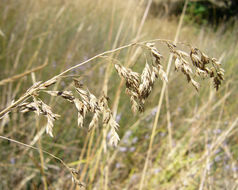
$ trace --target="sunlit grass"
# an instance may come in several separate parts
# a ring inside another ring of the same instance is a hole
[[[237,117],[237,56],[236,30],[231,30],[222,35],[222,29],[215,32],[207,26],[201,29],[195,28],[191,25],[187,25],[182,28],[179,41],[187,42],[202,49],[208,54],[223,59],[222,63],[226,71],[225,76],[226,80],[219,91],[215,92],[212,88],[212,82],[204,81],[198,94],[192,86],[188,86],[184,76],[172,70],[168,86],[168,101],[164,101],[157,129],[146,179],[145,189],[200,189],[204,174],[206,176],[203,189],[236,189],[237,169],[237,130],[235,126],[223,141],[221,138],[232,125]],[[4,35],[0,35],[0,81],[34,68],[48,60],[48,65],[34,73],[0,86],[1,110],[23,94],[32,85],[34,76],[37,81],[45,81],[64,70],[97,54],[125,44],[131,43],[135,39],[145,6],[139,7],[133,1],[130,5],[127,1],[55,1],[15,1],[11,0],[0,2],[0,29]],[[108,67],[112,60],[103,58],[81,67],[68,74],[79,78],[97,95],[101,95],[105,73],[110,71],[108,86],[109,105],[116,114],[116,118],[120,125],[119,133],[121,140],[118,148],[110,148],[104,153],[102,126],[88,133],[87,127],[81,129],[77,127],[77,115],[74,109],[63,100],[50,98],[43,94],[44,100],[54,108],[53,112],[61,114],[61,119],[55,123],[53,139],[39,131],[45,126],[45,120],[41,117],[38,122],[33,114],[25,115],[13,112],[8,119],[1,121],[0,128],[1,135],[44,149],[60,158],[72,167],[79,169],[79,180],[87,184],[88,189],[119,189],[137,189],[143,168],[158,100],[162,85],[158,80],[155,85],[154,89],[146,104],[144,113],[133,116],[130,109],[130,102],[124,92],[124,88],[119,87],[120,80],[115,71]],[[57,162],[49,156],[40,154],[24,147],[1,140],[0,161],[0,189],[44,189],[76,189],[68,172]],[[154,18],[150,15],[145,23],[142,31],[136,40],[160,38],[173,39],[176,31],[177,21],[164,19]],[[129,48],[111,57],[126,65],[131,60],[134,69],[142,70],[144,63],[137,58],[132,60],[134,50]],[[57,84],[58,89],[67,89],[73,86],[70,77],[66,77]],[[169,146],[167,124],[171,123],[173,145],[172,150]],[[201,160],[214,142],[213,153]],[[159,50],[166,55],[165,47],[161,46]],[[164,56],[163,65],[167,63],[167,56]],[[88,118],[84,126],[88,126],[90,119]],[[120,97],[117,108],[116,97]],[[41,139],[36,140],[38,133]]]

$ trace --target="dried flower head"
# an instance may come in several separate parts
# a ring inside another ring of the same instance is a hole
[[[33,102],[28,102],[20,104],[18,107],[20,110],[20,111],[24,113],[32,111],[36,113],[38,115],[43,115],[47,118],[46,133],[53,137],[53,126],[54,121],[58,119],[60,116],[58,114],[54,114],[51,109],[51,107],[46,104],[41,100],[39,98],[33,97]]]

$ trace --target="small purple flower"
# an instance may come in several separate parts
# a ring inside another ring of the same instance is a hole
[[[120,152],[126,152],[127,151],[127,147],[120,147],[118,148]]]
[[[238,171],[238,167],[237,166],[233,166],[235,167],[232,167],[232,171],[235,172],[237,172]]]
[[[124,136],[125,138],[129,138],[131,136],[132,132],[133,131],[130,130],[126,131],[126,132]]]
[[[130,152],[134,152],[135,151],[135,147],[130,147]]]
[[[117,168],[121,168],[121,164],[120,163],[116,163],[115,167]]]
[[[145,139],[149,139],[150,135],[148,134],[146,134],[145,137]]]
[[[133,144],[137,142],[138,141],[138,137],[134,137],[132,140],[132,142]]]
[[[160,168],[155,168],[153,171],[154,174],[158,174],[161,170]]]
[[[212,131],[214,132],[212,133],[217,135],[221,133],[223,131],[220,129],[215,129]]]
[[[220,153],[221,149],[219,148],[215,150],[214,154],[216,154]]]
[[[162,137],[163,137],[167,134],[165,132],[161,132],[160,135]]]
[[[107,140],[109,141],[112,135],[111,131],[109,131],[107,135]]]
[[[131,176],[131,181],[134,181],[138,179],[138,176],[134,174]]]
[[[215,162],[219,162],[221,160],[221,156],[218,155],[214,158]]]
[[[119,113],[118,115],[117,113],[116,120],[118,123],[121,119],[121,113]]]
[[[15,158],[11,158],[10,160],[11,164],[15,164]]]
[[[209,149],[211,149],[211,144],[209,142],[207,145],[208,150]]]
[[[157,112],[157,107],[156,107],[152,109],[151,114],[154,116]]]
[[[123,138],[122,141],[124,144],[130,144],[130,142],[128,138]]]
[[[230,165],[226,164],[228,165],[225,165],[225,170],[229,170],[230,169]]]

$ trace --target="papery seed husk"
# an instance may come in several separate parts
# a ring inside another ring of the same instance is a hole
[[[48,81],[47,81],[41,85],[41,89],[44,89],[56,83],[58,79],[59,78],[54,78],[52,79]]]
[[[209,58],[207,55],[202,52],[201,55],[201,60],[204,65],[209,64],[210,59]]]
[[[194,86],[197,91],[198,91],[200,86],[199,83],[192,79],[191,78],[191,82],[193,86]]]
[[[184,58],[189,57],[189,54],[185,52],[180,50],[176,50],[175,52],[180,56]]]
[[[89,129],[87,130],[92,131],[90,130],[98,125],[99,116],[99,113],[95,112],[95,113],[89,125]]]
[[[131,96],[130,98],[131,106],[132,104],[131,108],[133,113],[135,114],[136,113],[138,109],[138,105],[136,101],[134,96]]]
[[[181,68],[182,64],[181,60],[178,58],[176,58],[175,62],[175,66],[176,70],[179,70]]]
[[[191,53],[190,56],[192,61],[194,65],[194,66],[199,67],[200,65],[200,57],[199,59],[198,55]]]
[[[111,113],[110,109],[108,109],[104,111],[103,116],[103,122],[104,124],[108,124],[109,121],[111,117]]]
[[[83,126],[83,119],[84,119],[83,115],[79,112],[78,113],[78,126],[82,128]]]

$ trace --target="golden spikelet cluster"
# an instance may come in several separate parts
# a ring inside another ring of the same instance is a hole
[[[110,127],[110,132],[111,136],[109,142],[110,145],[115,145],[116,147],[120,139],[119,136],[116,131],[118,130],[119,125],[114,119],[112,115],[112,113],[108,106],[108,99],[103,95],[101,98],[97,99],[95,95],[94,95],[88,91],[84,90],[77,80],[74,80],[76,90],[80,96],[81,100],[75,98],[74,101],[76,107],[78,111],[78,122],[79,126],[83,126],[83,120],[85,116],[88,111],[93,113],[94,114],[92,119],[89,125],[89,129],[90,131],[93,127],[97,127],[98,125],[99,119],[101,114],[103,117],[103,124],[105,125],[109,125]]]
[[[0,119],[6,118],[11,111],[15,108],[18,108],[20,112],[35,112],[38,116],[42,115],[47,118],[46,133],[53,137],[53,132],[54,122],[61,116],[52,112],[52,108],[41,100],[39,96],[40,91],[55,97],[60,97],[74,105],[77,111],[77,121],[79,128],[84,126],[85,119],[88,114],[92,115],[88,128],[89,131],[99,126],[100,119],[102,122],[104,127],[109,128],[108,134],[109,140],[109,144],[116,147],[120,139],[118,133],[119,124],[115,121],[111,110],[108,105],[108,98],[103,94],[99,99],[93,94],[77,80],[74,78],[74,90],[57,91],[45,90],[49,87],[54,84],[63,76],[68,72],[81,66],[95,59],[136,45],[142,47],[149,53],[152,58],[149,64],[146,59],[145,65],[141,74],[134,71],[119,64],[115,64],[115,68],[120,77],[126,80],[126,93],[130,98],[131,106],[133,113],[144,111],[144,105],[146,100],[152,92],[156,79],[160,78],[164,83],[168,82],[168,77],[161,64],[163,56],[157,49],[154,43],[151,42],[159,41],[165,44],[168,48],[170,53],[172,53],[176,71],[183,73],[187,79],[195,88],[198,92],[200,85],[195,79],[195,77],[206,78],[210,78],[213,80],[215,89],[218,90],[224,78],[224,72],[218,60],[210,57],[197,48],[194,48],[187,44],[179,43],[189,48],[189,53],[179,49],[176,45],[172,44],[169,40],[162,40],[158,39],[156,40],[134,43],[133,43],[108,51],[104,52],[93,57],[66,70],[47,81],[34,83],[33,86],[28,89],[25,94],[4,109],[0,111]],[[75,170],[70,170],[73,181],[81,187],[87,187],[78,180],[79,176],[79,172]],[[69,169],[62,160],[58,159]]]
[[[35,97],[33,97],[33,102],[28,102],[22,103],[22,104],[18,106],[21,112],[25,113],[30,111],[34,111],[38,116],[40,115],[44,115],[47,119],[46,131],[52,138],[53,136],[53,122],[60,117],[58,114],[54,114],[51,109],[51,107],[46,104],[41,100]]]
[[[158,51],[154,45],[153,43],[147,43],[146,46],[149,50],[154,58],[154,60],[151,65],[151,66],[146,62],[146,63],[141,75],[139,73],[135,72],[130,69],[125,67],[118,64],[115,65],[115,68],[121,78],[124,78],[126,81],[126,92],[130,97],[132,108],[133,113],[135,113],[139,110],[141,113],[144,109],[144,104],[146,99],[147,99],[151,92],[153,88],[156,78],[160,77],[163,81],[167,82],[168,80],[167,76],[161,64],[161,60],[162,56]]]
[[[107,97],[103,96],[99,99],[88,90],[83,89],[83,85],[81,85],[78,80],[74,80],[75,89],[79,96],[79,99],[74,95],[72,91],[49,91],[43,90],[52,96],[58,96],[74,104],[77,110],[78,114],[78,126],[83,127],[85,117],[88,112],[93,113],[93,116],[89,126],[88,130],[90,130],[94,127],[98,126],[100,117],[102,114],[103,118],[103,125],[110,125],[110,131],[111,137],[109,141],[109,145],[117,145],[120,139],[117,133],[118,127],[119,129],[119,124],[113,119],[112,112],[108,106],[108,102]],[[33,100],[32,102],[26,102],[19,105],[18,107],[20,111],[25,113],[31,111],[35,112],[38,115],[43,115],[47,117],[47,121],[46,132],[53,138],[53,122],[61,116],[55,114],[51,111],[51,107],[47,105],[41,100],[36,96],[38,96],[34,90],[34,94],[31,95]],[[29,92],[33,89],[37,88],[41,89],[45,89],[47,87],[40,87],[41,83],[37,83],[39,84],[35,85],[28,90]]]
[[[157,49],[154,43],[147,41],[146,42],[136,43],[132,43],[128,45],[120,47],[116,49],[99,54],[84,62],[70,68],[49,80],[45,82],[37,82],[27,90],[25,94],[6,108],[0,112],[0,119],[9,113],[14,108],[18,107],[21,112],[27,112],[32,111],[40,115],[44,115],[47,119],[46,132],[53,137],[53,127],[54,121],[58,119],[59,115],[53,113],[50,106],[44,103],[39,97],[39,92],[44,92],[49,94],[52,96],[58,96],[66,100],[71,103],[76,107],[77,113],[78,126],[83,127],[85,118],[88,113],[94,114],[89,124],[89,130],[99,125],[100,118],[102,117],[103,125],[110,126],[110,138],[109,143],[112,145],[117,145],[119,140],[117,132],[119,125],[114,119],[111,111],[108,105],[108,99],[104,96],[98,98],[86,88],[86,89],[80,84],[78,80],[74,80],[74,91],[51,91],[46,89],[57,82],[60,77],[79,66],[87,63],[92,60],[107,54],[115,52],[125,48],[128,48],[134,45],[137,45],[143,48],[149,53],[152,58],[151,64],[146,61],[142,73],[140,74],[119,64],[115,64],[115,68],[120,77],[126,80],[126,92],[130,97],[131,106],[134,113],[143,111],[145,102],[151,93],[156,80],[158,78],[165,82],[168,82],[168,77],[161,64],[163,56]],[[224,71],[221,67],[221,65],[217,59],[208,56],[200,50],[184,43],[180,43],[189,48],[189,53],[181,50],[178,47],[167,40],[158,40],[153,41],[159,41],[165,44],[173,56],[175,66],[175,70],[183,73],[186,77],[188,82],[191,82],[194,87],[198,90],[200,85],[195,79],[195,77],[206,78],[210,78],[213,80],[215,89],[218,90],[224,78]],[[29,102],[25,101],[30,98],[33,100]]]
[[[154,43],[146,43],[145,46],[147,50],[149,50],[151,55],[153,59],[151,66],[146,62],[145,66],[141,74],[135,72],[130,69],[118,64],[115,65],[115,69],[121,78],[125,79],[126,83],[126,92],[130,97],[131,107],[134,114],[139,110],[140,112],[144,110],[144,105],[145,101],[148,97],[152,91],[155,80],[159,77],[163,82],[168,82],[168,78],[166,73],[163,68],[161,61],[163,57],[156,48]],[[165,41],[168,47],[173,56],[176,71],[181,71],[186,77],[188,82],[191,82],[194,87],[198,91],[200,85],[196,80],[195,82],[194,76],[201,77],[202,79],[207,78],[212,78],[214,82],[214,86],[216,90],[218,90],[222,80],[224,80],[224,70],[220,67],[220,63],[214,58],[209,57],[197,48],[193,48],[189,45],[190,51],[190,55],[184,51],[176,49],[176,45],[169,43],[171,42]]]
[[[132,111],[135,112],[139,109],[140,110],[142,110],[142,107],[139,101],[139,91],[138,91],[140,83],[140,74],[136,72],[134,72],[130,69],[118,64],[117,65],[116,63],[115,68],[120,76],[121,77],[125,79],[126,83],[126,95],[127,93],[130,97],[130,99],[132,106]]]
[[[167,43],[175,61],[175,70],[177,71],[181,71],[186,77],[188,82],[191,82],[194,87],[198,91],[200,84],[194,80],[194,76],[196,76],[202,78],[202,79],[207,78],[212,78],[213,80],[215,89],[218,90],[221,84],[221,81],[224,80],[224,69],[220,68],[221,64],[216,60],[218,59],[208,57],[207,55],[200,50],[196,48],[190,47],[190,54],[180,50],[175,50],[176,46],[173,45],[169,43]]]
[[[155,46],[155,44],[153,43],[147,43],[146,46],[148,48],[155,60],[152,64],[153,70],[158,78],[158,76],[160,77],[162,81],[167,82],[168,82],[168,78],[166,72],[165,72],[161,63],[161,60],[163,56],[161,55]]]

